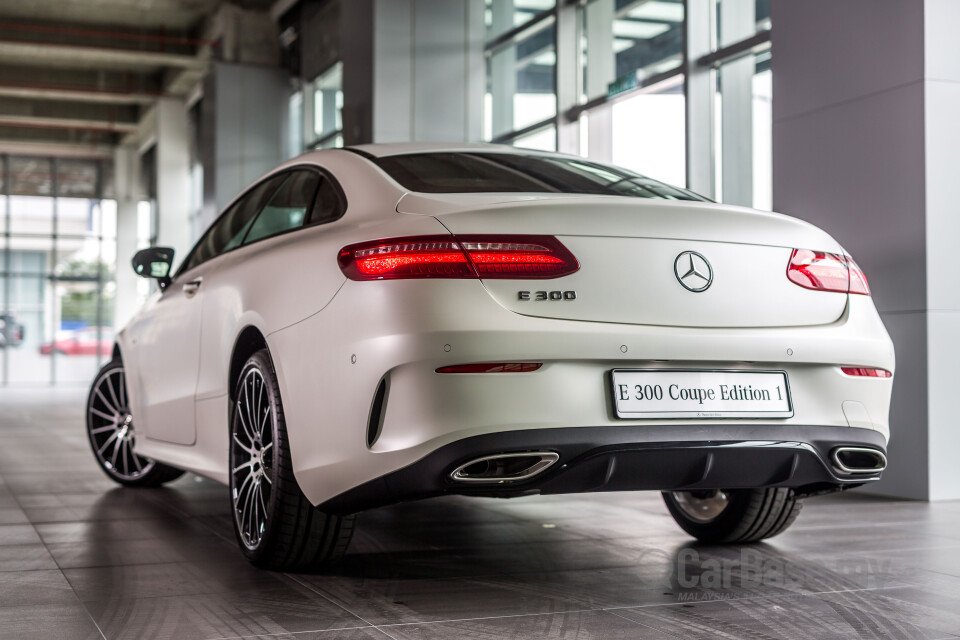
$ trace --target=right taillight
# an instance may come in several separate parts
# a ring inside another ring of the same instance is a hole
[[[844,255],[801,249],[794,249],[787,270],[787,276],[789,280],[802,287],[812,290],[870,295],[866,276],[852,258]]]
[[[354,280],[409,279],[424,278],[545,279],[560,277],[576,272],[579,268],[578,260],[553,236],[497,235],[469,235],[465,236],[425,236],[394,238],[350,245],[340,250],[339,263],[344,275]]]

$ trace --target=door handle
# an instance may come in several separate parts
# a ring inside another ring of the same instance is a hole
[[[186,283],[182,287],[183,292],[184,290],[185,295],[190,296],[194,295],[198,290],[202,283],[202,278],[198,278],[194,280]]]

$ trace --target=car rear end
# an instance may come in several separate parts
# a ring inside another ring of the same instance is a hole
[[[311,376],[316,403],[290,409],[295,420],[319,409],[331,424],[305,440],[295,461],[299,481],[309,499],[327,510],[352,511],[397,501],[450,493],[497,496],[644,489],[667,491],[786,487],[807,495],[877,480],[884,466],[894,359],[892,344],[872,303],[865,277],[844,249],[821,230],[788,217],[697,201],[552,195],[482,194],[464,198],[408,193],[397,205],[398,213],[433,223],[435,233],[375,238],[342,247],[338,260],[347,282],[324,311],[274,338],[289,345],[332,332],[345,337],[327,355],[332,363],[286,368],[283,377]]]

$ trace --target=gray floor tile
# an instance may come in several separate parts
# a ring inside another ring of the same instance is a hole
[[[139,640],[149,631],[152,635],[183,640],[198,640],[236,636],[251,636],[296,633],[365,626],[363,621],[309,591],[288,588],[282,591],[274,589],[264,593],[253,591],[241,595],[228,592],[186,596],[99,601],[87,604],[92,616],[107,637],[113,640]]]
[[[102,640],[102,636],[84,608],[78,604],[72,605],[23,605],[11,607],[0,607],[0,629],[2,640]]]
[[[13,545],[19,545],[36,543],[40,543],[41,541],[34,527],[28,524],[23,524],[19,525],[0,525],[0,546]]]
[[[12,607],[38,605],[65,604],[75,605],[79,602],[71,587],[59,570],[18,571],[0,572],[0,607]]]
[[[20,545],[8,545],[0,546],[0,572],[11,571],[24,571],[54,569],[58,568],[56,563],[47,550],[42,544],[24,544]]]
[[[383,627],[384,631],[397,639],[446,640],[453,638],[462,638],[514,640],[530,640],[551,638],[583,640],[675,640],[676,636],[668,634],[634,621],[602,611],[578,611],[543,615],[522,616],[509,618],[485,618],[416,625],[392,626]]]

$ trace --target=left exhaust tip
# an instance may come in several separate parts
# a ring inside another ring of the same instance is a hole
[[[497,454],[474,459],[459,466],[449,475],[454,482],[469,483],[503,483],[514,482],[529,479],[541,473],[558,461],[559,455],[553,452],[525,452],[521,453]]]

